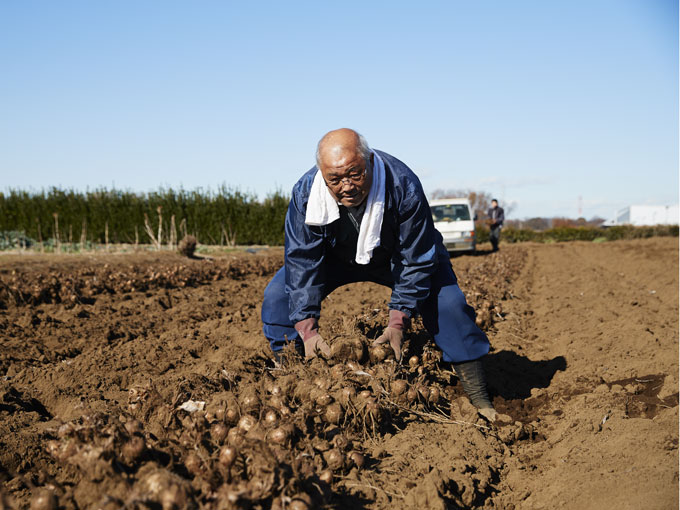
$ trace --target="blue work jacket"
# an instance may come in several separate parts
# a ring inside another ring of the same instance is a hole
[[[285,221],[285,257],[286,291],[290,298],[290,320],[295,323],[307,318],[320,316],[321,302],[329,290],[326,286],[336,272],[349,271],[366,274],[366,280],[377,281],[393,288],[389,308],[403,311],[412,317],[430,293],[432,276],[440,263],[450,263],[441,235],[434,227],[431,211],[419,179],[405,164],[387,153],[376,151],[384,161],[386,197],[380,244],[375,248],[369,265],[357,265],[353,259],[354,251],[348,254],[346,249],[342,249],[339,237],[343,234],[338,220],[324,226],[312,226],[305,224],[307,204],[314,177],[319,169],[315,166],[306,172],[294,186]]]

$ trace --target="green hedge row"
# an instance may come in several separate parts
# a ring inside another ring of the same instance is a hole
[[[284,238],[283,226],[289,198],[279,191],[260,201],[255,196],[222,186],[216,191],[198,189],[193,191],[163,189],[148,193],[101,189],[83,192],[53,188],[39,192],[12,190],[0,194],[0,249],[15,247],[29,247],[42,241],[44,247],[55,246],[57,216],[60,242],[74,247],[84,240],[84,247],[106,243],[106,231],[108,227],[108,241],[113,244],[134,243],[137,236],[141,244],[151,244],[143,223],[146,214],[153,232],[157,236],[160,206],[162,215],[163,244],[167,244],[174,214],[177,237],[181,238],[184,231],[197,237],[200,243],[214,245],[227,244],[232,241],[240,245],[282,245]],[[629,239],[658,236],[678,236],[678,226],[635,227],[619,226],[604,229],[592,227],[563,227],[540,231],[525,229],[503,228],[502,241],[510,243],[527,241],[550,242]],[[488,228],[480,225],[477,229],[477,241],[482,242],[488,241]]]
[[[150,240],[145,231],[144,218],[146,213],[153,231],[157,235],[159,221],[158,208],[161,207],[163,243],[167,243],[171,225],[171,216],[175,216],[175,230],[181,239],[180,227],[184,219],[187,233],[196,236],[201,244],[224,244],[227,237],[242,245],[257,244],[279,245],[283,243],[283,224],[289,198],[279,191],[260,201],[254,196],[221,186],[216,192],[201,190],[192,191],[165,189],[149,193],[135,193],[127,191],[101,189],[85,192],[53,188],[40,192],[32,192],[13,190],[0,194],[0,232],[18,232],[29,239],[46,241],[56,237],[55,213],[57,216],[60,242],[79,242],[85,225],[85,242],[104,243],[107,226],[109,243],[134,243],[137,235],[141,244],[148,244]]]
[[[660,225],[647,227],[615,226],[606,228],[590,227],[561,227],[540,231],[536,231],[528,229],[503,228],[501,236],[501,242],[513,243],[529,241],[540,242],[593,241],[606,241],[664,236],[678,237],[678,225]],[[487,242],[489,238],[489,229],[479,225],[476,229],[477,242]]]

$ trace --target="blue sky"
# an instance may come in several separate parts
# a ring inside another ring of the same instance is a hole
[[[288,192],[299,176],[312,165],[316,142],[327,130],[349,126],[364,134],[371,145],[401,158],[419,175],[425,189],[472,189],[495,194],[511,211],[510,217],[577,216],[580,201],[583,216],[611,218],[616,210],[631,204],[670,204],[678,202],[678,2],[662,0],[370,2],[349,2],[107,1],[56,1],[2,0],[0,12],[0,188],[40,189],[55,186],[85,190],[101,186],[147,192],[161,187],[214,188],[223,183],[263,197],[276,190]]]

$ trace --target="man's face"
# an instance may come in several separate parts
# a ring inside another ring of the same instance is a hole
[[[320,170],[328,188],[335,199],[346,207],[356,207],[362,204],[367,197],[372,183],[372,173],[370,167],[358,152],[342,151],[344,152],[333,154],[321,160]]]
[[[492,200],[491,204],[493,208],[496,208],[498,205],[497,201],[493,200]]]

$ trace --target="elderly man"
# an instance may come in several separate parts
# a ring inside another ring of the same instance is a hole
[[[262,312],[263,330],[275,354],[288,342],[294,341],[305,357],[330,356],[330,348],[319,332],[318,323],[322,300],[335,289],[348,283],[369,281],[389,286],[392,290],[389,306],[389,323],[375,344],[389,343],[397,360],[401,361],[403,336],[413,316],[420,314],[427,329],[443,352],[444,361],[451,362],[472,402],[487,419],[495,419],[495,413],[488,397],[481,359],[489,350],[488,337],[475,325],[475,315],[459,287],[440,234],[435,230],[429,206],[418,178],[405,164],[387,153],[370,149],[364,138],[352,129],[339,129],[328,133],[319,141],[316,155],[317,165],[304,174],[294,187],[285,222],[285,265],[276,274],[265,290]]]

